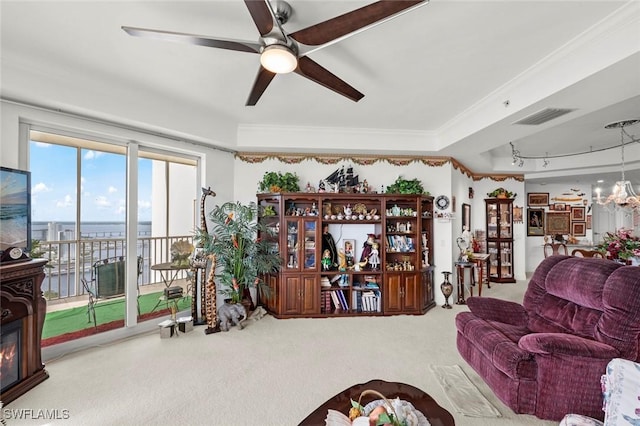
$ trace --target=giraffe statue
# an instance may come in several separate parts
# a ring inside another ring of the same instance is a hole
[[[206,285],[206,293],[212,295],[206,299],[206,317],[207,329],[205,329],[205,334],[212,334],[221,331],[220,326],[218,322],[217,311],[216,288],[214,277],[215,279],[216,258],[213,254],[208,257],[211,261],[211,267],[208,279]]]
[[[206,290],[204,285],[206,278],[206,274],[208,259],[202,252],[202,247],[196,247],[191,264],[191,269],[193,280],[192,309],[192,315],[194,319],[194,324],[199,325],[205,322],[198,320],[197,309],[197,300],[198,282],[200,282],[201,289],[200,300],[201,308],[200,317],[206,317],[206,311],[205,306],[207,302],[206,297]],[[205,209],[205,201],[207,196],[215,197],[216,194],[210,187],[206,188],[202,187],[202,195],[200,205],[200,209],[201,229],[204,233],[208,233]],[[200,277],[198,280],[198,273]],[[215,294],[212,296],[215,298]]]

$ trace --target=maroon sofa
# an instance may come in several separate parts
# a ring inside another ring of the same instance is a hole
[[[517,413],[532,414],[542,419],[559,420],[568,412],[603,419],[600,379],[610,359],[618,357],[640,362],[640,267],[624,266],[609,260],[571,257],[558,255],[545,258],[534,272],[524,296],[523,304],[486,297],[473,297],[466,299],[470,312],[461,312],[456,317],[458,352],[484,380],[500,400]]]

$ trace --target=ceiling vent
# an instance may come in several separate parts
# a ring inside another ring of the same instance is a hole
[[[539,125],[554,119],[571,112],[576,110],[574,109],[550,108],[546,108],[522,119],[513,123],[513,124],[528,125]]]

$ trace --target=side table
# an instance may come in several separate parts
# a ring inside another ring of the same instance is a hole
[[[466,304],[465,297],[465,271],[469,268],[470,276],[470,293],[472,296],[472,288],[475,284],[475,273],[474,275],[475,263],[473,262],[455,262],[457,279],[458,289],[457,287],[458,295],[458,299],[456,303],[460,305]]]
[[[478,285],[478,296],[481,296],[482,286],[486,283],[489,289],[491,288],[490,284],[488,263],[490,255],[487,253],[472,253],[472,260],[475,264],[478,272],[478,277],[477,281]]]

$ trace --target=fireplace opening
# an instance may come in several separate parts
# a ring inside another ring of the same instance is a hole
[[[21,327],[22,321],[17,320],[2,326],[2,331],[0,337],[0,374],[1,392],[3,392],[19,382],[21,377]]]

